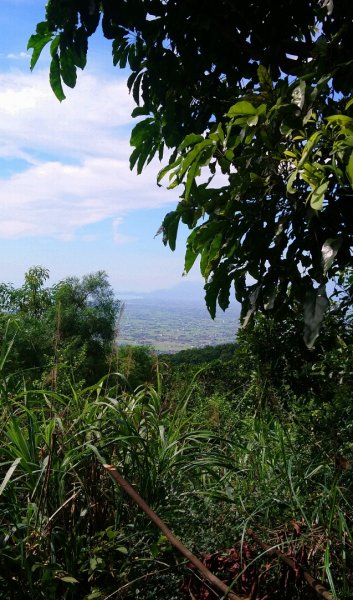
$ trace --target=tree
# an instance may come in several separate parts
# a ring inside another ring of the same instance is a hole
[[[170,160],[160,173],[159,181],[169,174],[169,187],[183,186],[181,199],[175,210],[166,215],[161,228],[164,243],[174,249],[179,223],[185,223],[191,230],[186,249],[185,272],[189,271],[198,256],[205,281],[206,302],[211,315],[215,315],[217,302],[223,310],[228,306],[230,290],[234,284],[236,298],[242,303],[245,322],[258,310],[281,312],[299,302],[305,305],[306,343],[312,346],[328,303],[325,287],[327,280],[352,265],[353,226],[352,211],[353,164],[353,128],[351,88],[353,69],[351,42],[353,31],[353,4],[348,0],[251,0],[242,3],[231,0],[216,0],[201,9],[197,0],[106,0],[89,2],[48,0],[45,19],[28,42],[32,51],[31,68],[35,65],[44,46],[49,43],[51,52],[50,83],[60,101],[65,98],[63,84],[75,87],[78,68],[85,68],[88,40],[101,23],[104,36],[112,41],[114,65],[132,69],[127,84],[138,106],[133,112],[134,117],[143,117],[131,132],[131,167],[140,172],[157,152],[161,160],[165,146],[172,149]],[[224,183],[216,185],[215,176],[220,172]],[[206,181],[198,178],[206,173]]]
[[[33,267],[25,275],[25,282],[22,287],[16,288],[10,284],[0,284],[0,332],[2,340],[8,330],[8,323],[10,318],[12,335],[14,339],[7,365],[8,372],[18,371],[29,381],[45,379],[46,384],[51,383],[56,387],[60,378],[59,371],[63,373],[64,379],[71,381],[74,374],[76,380],[88,384],[95,383],[108,372],[114,349],[117,317],[120,309],[120,302],[115,298],[106,273],[102,271],[79,278],[73,277],[65,279],[52,287],[45,287],[45,283],[49,276],[49,271],[41,267]]]
[[[83,351],[84,359],[80,369],[81,376],[87,384],[93,384],[109,372],[114,354],[116,331],[116,325],[120,307],[120,301],[116,300],[107,275],[103,270],[96,273],[84,276],[81,280],[76,277],[67,278],[53,288],[53,302],[51,314],[51,321],[56,324],[56,340],[57,346],[63,357],[69,364],[73,364],[74,359]]]

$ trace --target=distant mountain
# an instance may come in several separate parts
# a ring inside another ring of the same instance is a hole
[[[145,295],[152,298],[161,299],[193,302],[194,301],[199,303],[204,301],[205,292],[204,291],[202,282],[189,281],[185,280],[174,286],[172,288],[155,290]]]
[[[174,302],[194,302],[198,304],[204,304],[205,292],[203,288],[203,282],[198,282],[185,280],[168,289],[160,289],[149,292],[142,293],[130,292],[125,292],[121,294],[117,293],[118,299],[119,297],[123,300],[134,299],[141,299],[150,300],[157,299],[161,301]],[[231,304],[232,307],[237,305],[235,299]]]

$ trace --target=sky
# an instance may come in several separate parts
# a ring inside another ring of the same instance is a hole
[[[155,289],[171,288],[182,281],[184,249],[188,230],[181,230],[175,253],[163,246],[161,237],[154,238],[164,215],[175,207],[178,200],[178,191],[156,186],[156,176],[161,166],[156,160],[140,176],[129,170],[130,133],[135,121],[130,116],[135,105],[126,88],[127,73],[112,66],[111,43],[98,34],[90,40],[87,65],[84,71],[79,71],[76,87],[72,90],[65,88],[66,100],[61,103],[55,98],[48,81],[49,63],[47,53],[40,58],[33,72],[29,69],[30,55],[26,50],[27,42],[37,23],[44,19],[45,0],[1,0],[0,27],[0,281],[22,285],[24,273],[32,266],[40,265],[50,270],[50,284],[69,276],[80,276],[100,270],[108,272],[111,285],[117,291],[151,292]],[[198,268],[194,268],[186,279],[202,283]]]

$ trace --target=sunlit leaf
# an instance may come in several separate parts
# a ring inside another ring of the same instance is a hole
[[[227,114],[227,116],[231,118],[240,115],[256,115],[256,108],[249,102],[245,100],[244,100],[237,103],[230,108]]]
[[[21,462],[21,457],[19,457],[14,460],[12,464],[8,470],[0,486],[0,496],[1,496],[5,489],[12,476],[12,475],[16,469],[17,465]]]
[[[350,155],[347,166],[346,167],[346,173],[349,180],[349,182],[352,188],[353,188],[353,151]]]
[[[337,254],[342,244],[342,239],[336,239],[328,238],[324,243],[321,250],[322,254],[322,258],[324,270],[324,273],[326,273],[332,265]]]
[[[328,186],[329,182],[327,181],[320,185],[313,191],[311,195],[310,202],[311,207],[315,210],[322,210],[323,206],[323,203]]]

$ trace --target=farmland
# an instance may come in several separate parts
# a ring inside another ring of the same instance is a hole
[[[214,322],[210,317],[204,305],[197,300],[172,300],[168,298],[149,298],[134,298],[124,301],[124,306],[121,317],[118,332],[118,341],[119,345],[126,344],[150,345],[160,352],[168,352],[172,353],[186,348],[199,347],[234,342],[238,325],[239,313],[238,309],[235,305],[225,312],[219,311]]]

